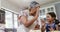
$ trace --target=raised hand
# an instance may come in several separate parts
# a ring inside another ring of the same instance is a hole
[[[48,29],[51,31],[55,31],[54,30],[52,27]]]

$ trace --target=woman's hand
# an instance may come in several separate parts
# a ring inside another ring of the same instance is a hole
[[[43,23],[42,24],[41,31],[44,32],[46,28],[46,23],[41,22]]]
[[[38,7],[35,15],[36,19],[37,17],[38,19],[39,13]]]

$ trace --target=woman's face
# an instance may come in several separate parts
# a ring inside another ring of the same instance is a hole
[[[28,12],[31,14],[35,14],[39,8],[40,7],[33,7],[35,8],[30,8],[32,9]]]
[[[52,16],[48,14],[46,15],[47,21],[53,21],[54,19],[55,18],[51,17]]]

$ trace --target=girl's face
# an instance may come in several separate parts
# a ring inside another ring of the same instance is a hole
[[[39,8],[40,7],[33,7],[35,8],[30,8],[32,9],[28,12],[31,14],[35,14]]]
[[[51,17],[52,16],[48,14],[46,15],[47,21],[53,21],[54,19],[55,18]]]

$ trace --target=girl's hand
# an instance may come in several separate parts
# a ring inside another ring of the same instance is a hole
[[[52,27],[48,29],[51,31],[55,31],[54,30]]]

